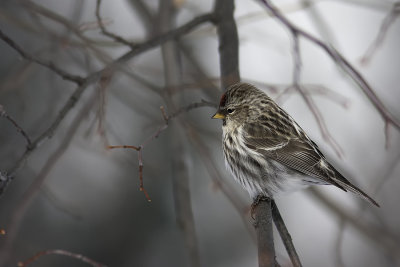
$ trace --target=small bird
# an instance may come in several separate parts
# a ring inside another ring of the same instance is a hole
[[[352,184],[328,162],[315,143],[311,140],[300,126],[281,108],[263,92],[252,85],[247,83],[238,83],[229,87],[221,97],[219,107],[213,118],[223,120],[223,149],[226,165],[236,179],[249,193],[252,198],[256,199],[261,196],[272,198],[280,193],[298,190],[310,185],[322,185],[331,184],[343,190],[355,193],[379,207],[378,203],[357,187]]]

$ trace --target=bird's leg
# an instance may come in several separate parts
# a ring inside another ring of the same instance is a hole
[[[254,215],[255,209],[260,202],[263,201],[271,201],[272,199],[264,195],[258,194],[260,195],[258,195],[253,199],[253,203],[251,205],[251,216],[254,221],[255,219]]]

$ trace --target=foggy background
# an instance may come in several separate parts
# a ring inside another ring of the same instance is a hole
[[[165,64],[169,55],[158,46],[116,66],[110,76],[105,75],[88,86],[54,132],[29,154],[0,198],[0,226],[6,233],[0,236],[0,266],[14,266],[41,251],[59,249],[83,255],[108,266],[192,266],[190,243],[198,251],[200,266],[221,267],[257,266],[257,250],[249,208],[252,201],[225,169],[221,144],[221,120],[210,120],[216,109],[210,105],[186,110],[168,121],[168,126],[155,138],[150,137],[166,124],[160,106],[164,107],[167,116],[192,103],[218,103],[221,94],[218,41],[215,25],[204,23],[179,39],[175,65]],[[239,37],[239,67],[242,81],[253,83],[272,97],[298,122],[336,167],[351,181],[377,200],[381,208],[374,207],[355,195],[327,186],[297,192],[277,199],[277,203],[304,266],[400,266],[400,214],[399,206],[400,140],[399,129],[390,124],[385,139],[385,121],[357,84],[318,46],[300,37],[302,64],[300,81],[315,102],[330,135],[340,147],[332,146],[326,141],[310,108],[291,86],[293,75],[293,41],[289,32],[279,21],[269,16],[264,6],[257,1],[236,0],[235,16]],[[392,1],[274,1],[278,9],[296,25],[332,45],[361,73],[394,118],[400,119],[400,52],[400,25],[398,20],[390,24],[380,44],[371,55],[366,53],[382,30],[381,25],[393,10],[394,20],[399,13]],[[45,0],[27,1],[1,0],[0,5],[0,29],[27,53],[45,61],[51,61],[66,72],[84,77],[99,70],[128,51],[130,47],[102,34],[95,13],[97,1],[55,1]],[[78,85],[23,57],[1,39],[0,44],[0,106],[33,140],[47,130]],[[168,30],[168,25],[162,22],[162,7],[157,0],[104,0],[99,9],[105,29],[137,45]],[[3,180],[26,150],[27,142],[4,114],[0,119],[0,170]],[[179,1],[174,1],[177,28],[199,15],[214,11],[214,1]],[[81,261],[64,255],[47,255],[39,258],[28,266],[89,266]],[[197,241],[192,243],[181,230],[182,222],[177,217],[179,204],[191,206]],[[142,152],[144,186],[152,202],[140,191],[138,152],[131,149],[107,149],[108,145],[144,145]],[[277,258],[281,266],[292,266],[278,233],[274,234]],[[179,174],[187,180],[191,203],[178,198],[176,184]],[[165,73],[175,73],[175,79],[168,78]]]

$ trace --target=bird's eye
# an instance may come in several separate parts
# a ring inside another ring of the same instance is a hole
[[[230,115],[231,114],[234,112],[234,109],[230,108],[228,108],[227,111]]]

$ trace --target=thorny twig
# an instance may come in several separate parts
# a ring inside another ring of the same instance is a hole
[[[80,254],[70,252],[65,250],[59,249],[54,249],[52,250],[48,250],[39,252],[30,258],[22,262],[18,262],[17,266],[20,267],[24,267],[38,260],[40,257],[48,255],[62,255],[70,257],[81,261],[87,263],[92,266],[95,267],[106,267],[106,265],[100,263]]]
[[[358,84],[369,100],[374,106],[382,117],[384,121],[385,125],[385,132],[386,140],[388,140],[388,133],[389,129],[388,126],[392,125],[400,131],[400,123],[387,109],[383,103],[378,97],[375,92],[370,85],[362,75],[353,67],[351,63],[340,54],[336,49],[310,34],[301,29],[288,20],[280,11],[273,6],[269,0],[259,0],[274,16],[288,28],[293,35],[297,35],[302,37],[308,40],[318,46],[326,52],[339,66],[343,68],[350,77]]]
[[[28,148],[31,146],[32,142],[30,138],[27,133],[23,130],[13,118],[7,113],[2,105],[0,105],[0,117],[4,117],[5,118],[12,123],[15,128],[16,128],[17,132],[19,132],[25,139],[27,143]]]

